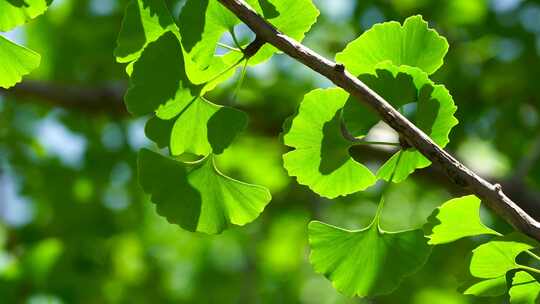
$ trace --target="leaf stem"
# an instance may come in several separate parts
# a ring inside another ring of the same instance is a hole
[[[218,46],[219,46],[226,49],[233,51],[242,53],[242,50],[228,45],[223,43],[218,42]]]
[[[532,272],[538,274],[540,274],[540,269],[538,269],[531,267],[522,265],[518,265],[518,268],[523,270]]]
[[[231,70],[237,67],[241,62],[245,60],[245,56],[242,56],[238,61],[231,65],[221,72],[209,80],[205,83],[205,86],[220,78],[222,76]]]
[[[237,84],[233,93],[232,99],[232,103],[234,103],[235,102],[238,95],[238,93],[244,82],[247,70],[247,66],[249,61],[249,59],[246,59],[242,68],[241,74]]]
[[[384,195],[391,184],[397,168],[400,162],[402,155],[402,150],[400,150],[397,157],[396,164],[390,177],[388,183],[382,191],[380,200],[379,205],[377,209],[375,220],[375,222],[376,222],[378,226],[380,222],[380,219],[384,205]]]
[[[537,260],[540,260],[540,256],[539,256],[532,252],[528,250],[525,252],[530,256]]]
[[[229,30],[229,31],[232,37],[234,43],[238,49],[239,49],[243,52],[244,50],[239,42],[239,41],[236,35],[234,27]]]

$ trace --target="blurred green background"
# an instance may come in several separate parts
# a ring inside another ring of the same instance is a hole
[[[273,200],[260,218],[245,227],[231,229],[216,237],[186,232],[160,218],[137,184],[136,152],[151,143],[144,137],[144,120],[131,119],[120,102],[128,81],[123,67],[115,62],[113,54],[126,0],[55,0],[46,14],[6,35],[42,54],[42,66],[11,91],[0,91],[0,303],[405,303],[422,304],[507,303],[505,298],[482,299],[463,296],[456,290],[468,262],[467,255],[479,240],[467,240],[436,248],[427,265],[418,274],[406,279],[394,294],[374,299],[350,299],[338,294],[324,277],[314,273],[308,262],[307,222],[316,218],[345,228],[363,228],[373,215],[381,188],[379,184],[366,192],[330,201],[319,197],[287,176],[281,166],[281,155],[286,151],[279,139],[282,121],[294,112],[303,95],[314,88],[330,86],[329,82],[283,55],[250,70],[237,98],[232,98],[238,75],[211,93],[213,101],[236,106],[250,114],[249,130],[218,160],[225,173],[271,188]],[[449,88],[458,106],[459,125],[454,129],[448,150],[489,180],[501,183],[508,194],[538,218],[540,199],[540,1],[510,0],[314,0],[322,14],[304,43],[329,58],[375,23],[390,20],[402,21],[408,16],[419,13],[451,43],[446,63],[433,78]],[[388,231],[420,227],[433,209],[451,197],[463,194],[434,167],[416,172],[407,182],[390,187],[381,225]],[[353,152],[375,165],[388,156],[389,151],[368,149]],[[510,229],[485,211],[485,220],[502,232]],[[180,13],[184,0],[166,2],[176,17]]]

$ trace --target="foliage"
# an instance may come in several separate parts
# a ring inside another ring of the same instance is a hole
[[[26,75],[39,66],[40,60],[40,55],[29,49],[14,43],[3,37],[0,37],[0,58],[3,58],[0,62],[0,87],[9,88],[22,80],[22,76]],[[32,0],[28,2],[16,0],[2,0],[0,3],[0,11],[2,11],[0,18],[0,32],[6,32],[11,30],[16,27],[25,23],[29,20],[36,17],[44,12],[47,8],[50,1],[42,0]]]
[[[69,110],[55,110],[39,104],[39,98],[6,94],[0,100],[0,183],[13,184],[19,194],[6,204],[32,206],[31,218],[18,224],[0,207],[0,297],[9,302],[143,303],[148,302],[203,303],[364,303],[363,296],[377,303],[535,303],[539,293],[537,243],[507,227],[497,216],[481,211],[481,201],[473,195],[455,198],[441,187],[426,158],[382,125],[378,116],[345,92],[317,78],[267,43],[248,59],[243,52],[256,38],[238,18],[214,0],[148,0],[110,1],[110,6],[87,0],[58,1],[0,0],[0,31],[8,31],[50,10],[24,27],[24,44],[44,55],[42,64],[29,79],[77,85],[123,87],[123,79],[130,78],[124,102],[133,119]],[[538,69],[534,4],[525,1],[503,13],[481,1],[387,1],[359,1],[336,17],[338,1],[248,0],[249,4],[282,32],[333,58],[373,89],[440,145],[456,153],[475,169],[499,179],[524,175],[507,168],[519,169],[523,156],[533,150],[538,128],[538,100],[533,80]],[[40,56],[0,35],[0,87],[9,88],[39,66]],[[48,127],[67,134],[56,144],[46,132]],[[523,182],[533,190],[540,184],[533,171]],[[82,152],[70,151],[71,159],[57,151],[83,145]],[[479,154],[478,141],[497,158]],[[455,282],[454,276],[462,267],[467,269]],[[293,183],[291,177],[315,193]]]

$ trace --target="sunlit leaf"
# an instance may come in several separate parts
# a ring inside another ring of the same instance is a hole
[[[176,120],[172,129],[170,147],[172,155],[180,155],[187,152],[197,155],[207,155],[211,153],[220,154],[230,145],[238,133],[244,130],[247,124],[247,117],[244,112],[228,107],[218,106],[202,98],[198,98],[188,105]]]
[[[431,245],[438,245],[452,242],[462,238],[481,235],[500,235],[499,233],[485,226],[480,219],[480,207],[481,201],[474,194],[462,197],[453,199],[446,202],[434,211],[429,220],[429,222],[426,226],[427,236]]]
[[[215,54],[219,42],[224,34],[233,30],[235,26],[241,23],[239,19],[225,7],[217,1],[203,0],[188,0],[181,13],[179,20],[179,28],[183,46],[187,54],[196,65],[196,67],[189,66],[191,70],[198,69],[200,72],[190,71],[190,76],[193,82],[202,83],[209,79],[210,75],[223,69],[223,62],[231,64],[242,57],[242,53],[232,51],[220,57]],[[306,33],[315,22],[319,13],[310,0],[247,0],[248,4],[270,21],[279,30],[293,38],[301,41]],[[257,64],[270,58],[277,50],[268,44],[261,48],[257,54],[250,59],[249,64]]]
[[[516,261],[517,256],[521,253],[534,248],[533,241],[524,235],[517,233],[513,233],[508,235],[496,238],[487,243],[481,245],[473,250],[473,253],[470,265],[470,273],[477,278],[484,278],[488,279],[495,278],[505,275],[508,271],[519,268],[520,266]]]
[[[220,173],[214,164],[213,155],[197,163],[183,163],[166,157],[146,149],[140,151],[138,163],[139,169],[139,180],[144,190],[151,195],[152,202],[156,204],[158,213],[166,218],[169,222],[177,224],[187,230],[215,234],[234,225],[242,226],[255,220],[269,202],[271,198],[269,191],[264,187],[248,184],[234,180]]]
[[[117,41],[117,46],[114,53],[118,62],[129,62],[138,59],[143,49],[150,43],[158,39],[164,33],[169,30],[175,30],[176,27],[167,7],[162,0],[131,0],[126,8],[124,17]]]
[[[161,119],[169,119],[175,116],[181,111],[193,100],[196,93],[195,87],[191,85],[184,70],[184,64],[183,55],[179,41],[173,33],[168,32],[154,42],[150,43],[134,66],[133,74],[130,80],[130,86],[126,94],[125,99],[126,105],[129,112],[135,115],[144,115],[157,111]]]
[[[343,229],[323,223],[314,221],[309,224],[309,241],[311,249],[310,261],[316,272],[323,274],[331,281],[336,289],[346,295],[351,296],[370,297],[390,293],[397,288],[404,278],[413,274],[421,268],[427,260],[432,249],[428,246],[421,230],[413,230],[397,232],[386,232],[379,227],[379,214],[374,220],[367,228],[352,231]]]
[[[0,32],[6,32],[44,13],[47,9],[52,0],[0,0]]]
[[[393,21],[374,25],[371,29],[362,34],[360,37],[348,44],[344,51],[336,55],[336,60],[346,66],[347,70],[354,75],[358,75],[368,73],[373,73],[378,63],[389,61],[395,66],[405,65],[417,67],[429,74],[433,73],[443,64],[443,60],[448,50],[448,44],[445,38],[438,35],[436,31],[428,28],[428,24],[423,20],[421,16],[417,15],[406,19],[403,25]]]
[[[359,76],[360,79],[386,99],[433,139],[439,146],[444,147],[449,141],[449,135],[452,129],[458,122],[454,115],[457,109],[449,92],[444,86],[433,83],[424,72],[417,68],[407,66],[395,67],[387,61],[378,65],[375,74],[364,74]],[[417,169],[429,166],[431,162],[415,149],[409,148],[396,153],[386,162],[382,166],[377,173],[377,177],[389,181],[391,177],[394,182],[398,183],[404,180]],[[368,132],[379,120],[376,114],[368,110],[355,99],[349,98],[343,112],[343,118],[345,125],[351,134],[358,138],[365,136]]]
[[[319,195],[331,198],[356,192],[367,188],[375,183],[375,177],[368,168],[352,159],[347,150],[353,145],[342,136],[340,125],[340,117],[341,109],[345,104],[349,95],[341,89],[317,89],[307,94],[301,104],[297,114],[292,121],[290,129],[283,137],[284,143],[295,149],[283,156],[285,166],[290,176],[295,176],[300,184],[306,185]]]
[[[40,55],[31,50],[16,44],[1,36],[0,37],[0,87],[9,88],[21,81],[23,76],[28,74],[39,66],[41,58]]]
[[[504,275],[493,279],[481,280],[471,285],[463,291],[463,294],[476,296],[481,297],[492,297],[504,295],[507,291],[507,287],[506,276]]]
[[[534,304],[538,303],[540,292],[540,284],[533,276],[528,273],[524,271],[519,271],[515,273],[513,278],[512,285],[509,292],[510,296],[510,304]]]

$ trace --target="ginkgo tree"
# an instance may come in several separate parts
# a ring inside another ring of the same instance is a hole
[[[396,188],[416,170],[430,166],[434,160],[440,164],[453,159],[442,150],[449,142],[452,129],[458,122],[455,116],[457,108],[451,95],[444,85],[436,83],[429,77],[443,65],[450,44],[419,16],[411,16],[402,23],[392,21],[375,25],[336,54],[334,63],[320,58],[299,44],[317,20],[319,12],[311,0],[187,0],[176,22],[164,0],[131,0],[126,9],[114,56],[119,63],[124,63],[130,80],[125,99],[126,108],[132,115],[147,117],[146,136],[155,143],[155,149],[142,149],[138,156],[139,181],[162,217],[188,231],[216,234],[232,226],[242,226],[254,221],[271,201],[271,192],[263,186],[233,179],[220,171],[216,160],[249,126],[247,113],[209,98],[208,93],[242,69],[242,74],[250,67],[263,63],[280,52],[284,52],[326,76],[331,74],[336,87],[315,89],[305,95],[296,113],[284,122],[282,137],[284,145],[291,149],[283,155],[283,164],[288,174],[317,194],[330,199],[363,191],[378,184]],[[462,282],[462,293],[483,297],[507,294],[511,303],[536,303],[540,293],[538,244],[534,238],[536,230],[515,232],[504,235],[485,225],[480,218],[480,197],[502,215],[508,214],[512,224],[529,218],[518,211],[492,203],[506,200],[500,187],[481,183],[475,194],[452,199],[435,210],[424,226],[402,231],[388,231],[380,224],[386,195],[383,189],[373,221],[361,230],[346,230],[335,223],[311,222],[307,228],[313,269],[328,278],[337,290],[348,296],[371,297],[392,293],[404,279],[420,270],[429,257],[432,247],[471,237],[480,238],[484,242],[472,251],[469,266],[469,280]],[[39,64],[39,55],[0,36],[0,87],[10,87]],[[49,3],[37,0],[24,2],[0,0],[0,31],[7,31],[42,13]],[[356,145],[392,146],[396,152],[378,168],[355,159],[349,150]],[[381,121],[389,123],[400,134],[397,141],[372,141],[368,135]],[[447,171],[456,183],[467,186],[469,182],[454,174],[455,170],[474,176],[456,160],[455,169]],[[237,26],[244,22],[255,32],[252,40],[237,35]],[[364,106],[378,103],[380,111]],[[231,44],[224,43],[226,35],[230,36]]]

